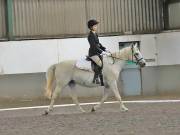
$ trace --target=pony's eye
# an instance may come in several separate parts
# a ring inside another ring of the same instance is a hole
[[[138,56],[140,54],[136,53],[134,55]]]

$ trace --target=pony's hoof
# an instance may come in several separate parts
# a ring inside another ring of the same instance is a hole
[[[46,109],[42,115],[47,116],[49,113]]]
[[[95,112],[94,106],[93,108],[92,106],[91,112]]]
[[[82,109],[80,109],[82,113],[86,113],[86,111],[85,110],[81,108]]]
[[[86,111],[85,110],[81,110],[82,113],[86,113]]]
[[[127,112],[128,110],[129,109],[125,107],[120,110],[123,112]]]

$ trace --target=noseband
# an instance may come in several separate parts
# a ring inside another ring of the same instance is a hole
[[[137,64],[135,65],[140,64],[140,61],[144,58],[137,59],[139,58],[135,55],[137,54],[134,54],[134,45],[131,46],[132,55],[132,59],[130,61],[134,63],[135,63]],[[125,60],[127,59],[123,59],[116,57],[113,56],[111,52],[111,56],[108,57],[111,57],[113,59],[113,63],[112,64],[116,63],[115,62],[115,58],[116,59],[122,60],[129,61],[129,59]],[[135,57],[136,61],[136,62],[133,60],[133,55]]]
[[[140,64],[140,62],[143,58],[138,59],[137,55],[136,54],[135,52],[134,54],[134,45],[131,46],[132,56],[132,60],[131,61],[135,63],[137,64],[135,65]],[[134,62],[133,57],[134,56],[136,60],[136,62]]]

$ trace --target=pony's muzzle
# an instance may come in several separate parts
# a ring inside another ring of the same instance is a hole
[[[146,63],[140,63],[140,67],[142,68],[146,66]]]

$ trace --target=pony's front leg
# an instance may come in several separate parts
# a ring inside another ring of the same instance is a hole
[[[44,115],[48,115],[50,111],[53,111],[53,107],[55,100],[61,91],[62,89],[62,87],[58,86],[57,85],[53,93],[50,104],[47,110],[46,109]]]
[[[127,106],[126,108],[122,101],[120,94],[118,90],[117,83],[115,79],[114,82],[113,80],[110,84],[110,87],[113,91],[117,100],[119,101],[120,105],[121,112],[122,111],[128,111],[128,110]]]
[[[95,106],[93,106],[91,112],[93,112],[100,108],[102,105],[106,100],[108,97],[109,93],[108,89],[109,90],[108,88],[104,88],[104,93],[102,98],[100,102],[100,103]]]
[[[70,88],[70,95],[73,101],[80,110],[81,112],[85,113],[85,110],[80,106],[77,95],[75,89]],[[73,88],[75,88],[74,86]]]

